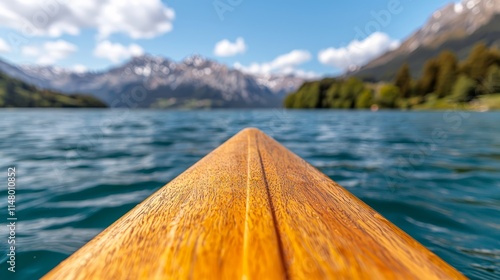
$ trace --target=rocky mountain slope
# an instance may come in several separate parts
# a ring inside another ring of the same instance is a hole
[[[122,65],[103,72],[89,72],[79,73],[55,67],[27,66],[16,66],[0,61],[0,70],[11,76],[42,88],[58,90],[68,93],[81,92],[89,93],[103,100],[112,107],[153,107],[157,108],[174,107],[204,107],[219,108],[268,107],[280,107],[285,94],[295,90],[303,83],[304,79],[293,76],[253,76],[199,56],[191,56],[178,63],[162,57],[146,55],[134,58]]]
[[[490,46],[500,46],[500,0],[464,0],[457,3],[451,3],[434,13],[423,27],[415,32],[402,43],[400,47],[373,60],[359,70],[349,74],[369,80],[389,80],[393,78],[396,72],[403,63],[408,62],[414,76],[419,76],[424,62],[447,48],[458,54],[459,58],[465,58],[475,43],[483,42]]]

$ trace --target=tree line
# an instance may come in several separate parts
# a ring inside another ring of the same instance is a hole
[[[413,78],[409,65],[405,64],[399,69],[394,80],[390,83],[384,82],[375,83],[371,82],[365,82],[355,77],[347,78],[326,78],[318,81],[306,82],[295,92],[288,95],[284,101],[284,107],[289,108],[308,108],[363,109],[375,106],[379,108],[394,108],[409,109],[437,102],[453,104],[468,103],[482,96],[492,94],[500,94],[500,51],[495,48],[489,48],[481,42],[473,47],[467,58],[461,62],[452,51],[443,51],[437,56],[426,61],[421,72],[421,76],[417,79]]]

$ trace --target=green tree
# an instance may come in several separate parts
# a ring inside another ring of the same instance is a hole
[[[439,71],[439,62],[435,59],[430,59],[425,63],[422,76],[418,83],[418,89],[421,96],[425,96],[426,94],[433,93],[436,89],[437,82]]]
[[[297,93],[294,104],[293,108],[307,108],[311,109],[320,107],[317,105],[320,104],[320,86],[319,82],[307,82],[301,87]]]
[[[495,50],[489,50],[484,43],[477,43],[473,48],[468,57],[462,65],[462,72],[479,83],[484,79],[487,73],[488,69],[491,65],[495,64],[498,58]]]
[[[410,69],[408,63],[405,63],[399,70],[396,76],[394,84],[399,88],[402,98],[406,98],[410,97],[412,88],[411,89],[412,83],[411,75],[410,73]]]
[[[304,83],[297,92],[289,94],[284,100],[285,107],[290,108],[334,108],[351,109],[356,108],[356,104],[359,96],[366,90],[366,86],[364,82],[357,78],[352,77],[346,80],[327,78],[317,81]]]
[[[500,65],[500,49],[496,47],[494,47],[490,49],[490,57],[492,64],[496,65]]]
[[[489,94],[494,93],[500,93],[500,66],[498,65],[493,65],[489,67],[485,81],[486,94],[487,93]]]
[[[360,80],[356,78],[350,78],[344,82],[341,87],[340,94],[341,102],[340,106],[344,109],[350,109],[355,108],[355,103],[357,98],[361,93],[364,89],[365,87],[364,83]]]
[[[365,88],[359,95],[356,100],[356,108],[362,109],[369,108],[372,106],[373,102],[373,94],[372,90]]]
[[[335,105],[336,100],[339,100],[340,98],[340,87],[341,87],[340,83],[336,81],[327,89],[324,102],[323,103],[323,107],[326,108],[336,108]]]
[[[296,95],[297,94],[294,93],[287,95],[284,100],[284,107],[287,108],[294,108]]]
[[[455,83],[457,78],[458,70],[458,62],[455,54],[450,51],[443,51],[440,55],[437,60],[439,67],[439,72],[437,77],[436,86],[436,91],[437,96],[441,98],[451,94]]]
[[[333,85],[337,83],[337,79],[335,78],[325,78],[319,81],[319,95],[318,102],[316,108],[329,108],[330,106],[328,103],[328,91],[332,86]]]
[[[476,91],[477,83],[476,81],[470,78],[465,75],[460,75],[457,80],[453,88],[453,94],[452,96],[455,101],[460,102],[468,102],[472,100],[476,95]]]
[[[376,103],[382,108],[396,108],[400,95],[400,93],[399,88],[393,85],[389,84],[382,86],[376,100]]]

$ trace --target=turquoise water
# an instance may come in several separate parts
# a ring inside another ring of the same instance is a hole
[[[258,127],[331,177],[470,278],[477,279],[500,278],[500,113],[435,112],[431,113],[399,112],[295,111],[274,110],[252,111],[130,111],[82,110],[2,110],[0,114],[0,177],[2,188],[0,198],[0,279],[36,279],[44,274],[141,201],[240,130],[248,126]],[[9,166],[16,166],[17,191],[16,274],[7,271],[7,170]]]

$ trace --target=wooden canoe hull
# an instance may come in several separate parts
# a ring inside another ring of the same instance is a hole
[[[47,274],[44,279],[339,279],[466,279],[460,273],[353,195],[303,160],[257,129],[246,129],[236,135],[144,201]]]

